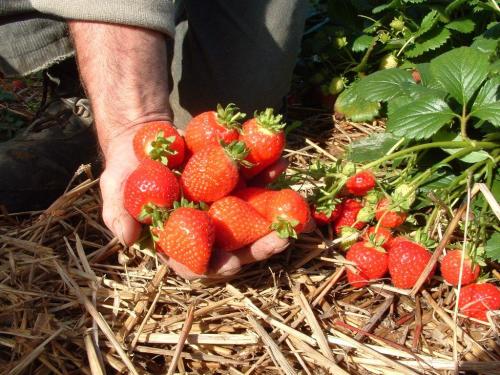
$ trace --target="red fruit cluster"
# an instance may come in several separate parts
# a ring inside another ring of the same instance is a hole
[[[307,202],[295,191],[288,189],[276,191],[250,186],[253,178],[280,158],[285,146],[282,117],[274,114],[272,109],[267,109],[241,125],[240,121],[245,117],[233,103],[225,108],[218,106],[216,111],[208,111],[194,117],[186,127],[185,137],[181,136],[170,122],[154,122],[146,124],[138,130],[133,139],[134,152],[140,163],[127,179],[124,189],[124,207],[139,223],[152,224],[151,231],[158,249],[197,274],[204,274],[208,271],[213,245],[224,251],[235,251],[252,243],[275,229],[281,237],[295,236],[303,230],[310,219],[310,212]],[[197,203],[211,205],[207,212],[198,208]]]

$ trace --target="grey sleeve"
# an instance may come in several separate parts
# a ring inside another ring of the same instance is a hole
[[[173,37],[175,29],[174,20],[174,7],[173,0],[64,0],[60,1],[50,0],[2,0],[0,3],[0,18],[6,17],[9,18],[24,13],[39,13],[60,18],[104,22],[136,26],[155,30],[169,35]]]

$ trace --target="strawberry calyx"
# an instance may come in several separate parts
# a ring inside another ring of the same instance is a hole
[[[192,208],[196,209],[200,209],[201,205],[201,203],[197,203],[190,201],[187,199],[183,197],[180,200],[173,203],[173,210],[177,209],[181,207]]]
[[[159,161],[164,165],[168,166],[168,155],[175,155],[178,153],[176,150],[172,150],[171,146],[177,138],[174,136],[164,137],[164,132],[160,131],[156,136],[156,138],[146,146],[146,153],[154,160]]]
[[[358,230],[353,227],[347,226],[345,226],[341,228],[340,237],[342,240],[340,244],[341,249],[346,250],[348,250],[353,244],[357,242],[359,235],[359,234]]]
[[[288,218],[283,216],[279,216],[271,225],[271,229],[277,232],[279,237],[284,239],[287,238],[293,238],[297,239],[297,234],[294,228],[299,224],[298,220]]]
[[[158,228],[162,228],[164,222],[168,217],[169,210],[164,208],[160,207],[153,203],[148,203],[142,207],[141,211],[138,218],[142,221],[148,218],[151,218],[151,227]]]
[[[224,141],[220,141],[221,145],[224,149],[229,158],[235,162],[249,168],[253,166],[253,164],[245,159],[250,151],[243,141],[233,141],[227,145]]]
[[[256,111],[254,114],[256,121],[260,128],[268,131],[272,133],[277,133],[283,130],[287,123],[282,122],[283,116],[280,114],[274,115],[274,110],[271,108],[267,108],[260,113]]]
[[[224,109],[221,104],[217,104],[216,117],[218,123],[228,129],[234,129],[239,131],[241,129],[241,125],[240,121],[246,117],[246,114],[239,112],[239,108],[233,103],[229,103]]]

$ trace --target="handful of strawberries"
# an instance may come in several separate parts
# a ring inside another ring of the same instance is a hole
[[[302,196],[290,189],[270,190],[260,187],[251,187],[252,179],[279,160],[285,147],[284,125],[281,115],[277,115],[269,108],[248,120],[242,126],[240,121],[245,117],[233,103],[224,108],[219,105],[216,111],[205,112],[193,118],[186,129],[184,138],[170,122],[154,122],[146,124],[136,132],[133,142],[134,151],[140,163],[127,179],[124,189],[124,206],[137,221],[150,226],[156,248],[199,275],[207,273],[214,245],[224,251],[236,251],[252,243],[274,230],[282,237],[296,237],[310,219],[309,206]]]

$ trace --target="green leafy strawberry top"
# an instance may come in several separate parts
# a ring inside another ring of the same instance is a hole
[[[274,115],[274,110],[271,108],[266,108],[265,111],[259,112],[255,112],[254,116],[258,124],[263,128],[272,132],[273,133],[277,133],[283,129],[286,125],[286,123],[282,122],[283,117],[280,114]]]
[[[240,121],[246,117],[246,114],[239,112],[239,108],[233,103],[229,103],[224,109],[220,103],[217,106],[216,116],[218,123],[224,126],[229,129],[234,129],[239,130],[241,126]]]

